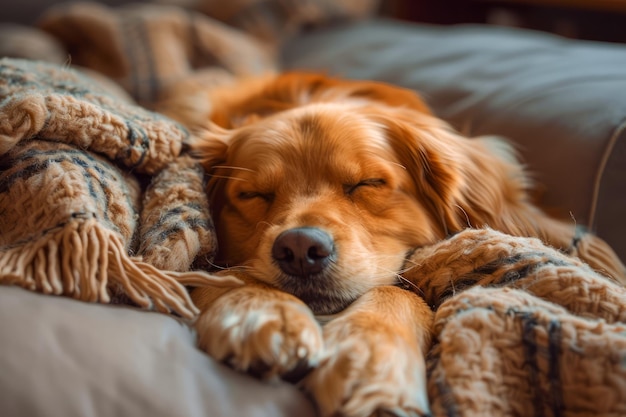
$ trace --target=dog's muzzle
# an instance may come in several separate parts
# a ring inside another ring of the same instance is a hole
[[[323,230],[313,227],[302,227],[285,230],[275,240],[272,249],[272,256],[280,268],[285,274],[296,277],[307,277],[322,273],[335,258],[335,251],[334,242],[331,236]]]

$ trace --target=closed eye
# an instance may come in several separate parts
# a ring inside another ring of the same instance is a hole
[[[351,195],[358,189],[362,187],[378,187],[383,186],[387,183],[384,179],[378,178],[373,178],[369,179],[365,179],[355,184],[350,184],[344,185],[344,191],[347,195]]]
[[[272,202],[274,199],[274,194],[270,193],[264,193],[252,191],[243,191],[238,194],[238,198],[241,200],[251,200],[259,198],[264,200],[268,202]]]

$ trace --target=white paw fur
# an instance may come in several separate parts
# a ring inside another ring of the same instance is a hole
[[[201,315],[196,324],[199,336],[199,346],[217,360],[228,364],[238,370],[255,374],[265,379],[275,379],[279,377],[292,377],[318,365],[323,349],[321,329],[309,309],[297,299],[265,299],[258,297],[236,297],[237,290],[221,297]]]

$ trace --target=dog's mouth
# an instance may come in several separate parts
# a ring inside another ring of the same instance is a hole
[[[303,301],[312,311],[316,315],[329,315],[339,313],[351,304],[357,297],[350,296],[343,294],[339,289],[333,288],[330,278],[323,274],[321,274],[305,277],[299,277],[286,275],[282,274],[276,281],[280,289],[293,295]]]
[[[334,314],[344,309],[354,300],[347,291],[338,287],[334,271],[338,256],[336,243],[332,235],[327,231],[317,227],[307,226],[285,229],[275,238],[271,250],[271,257],[276,267],[280,271],[274,282],[280,289],[293,295],[305,302],[316,315]]]

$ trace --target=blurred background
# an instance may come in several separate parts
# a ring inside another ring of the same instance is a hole
[[[571,38],[617,42],[626,42],[626,0],[381,0],[381,15],[412,21],[442,24],[481,23],[528,28],[554,33]],[[12,22],[32,24],[43,11],[55,3],[61,3],[57,0],[3,0],[0,22]],[[100,0],[109,5],[129,4],[129,0]]]
[[[442,24],[481,23],[528,28],[554,33],[571,38],[617,42],[626,42],[626,0],[383,0],[382,5],[384,13],[407,20]]]

